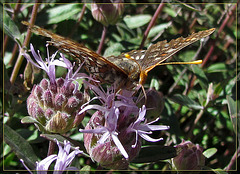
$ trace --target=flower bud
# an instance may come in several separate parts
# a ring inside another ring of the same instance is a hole
[[[64,79],[62,78],[58,78],[57,80],[56,78],[56,83],[58,87],[62,87],[64,83]]]
[[[117,21],[120,15],[121,17],[122,13],[123,15],[124,5],[122,0],[116,0],[114,2],[109,0],[107,2],[109,3],[105,4],[98,3],[98,1],[95,1],[95,3],[92,3],[91,8],[92,14],[95,20],[96,20],[106,26],[110,25],[108,24],[112,25],[116,24]]]
[[[185,141],[183,140],[180,144],[176,146],[177,150],[177,151],[181,151],[177,154],[179,155],[174,158],[173,159],[173,163],[176,170],[201,170],[205,163],[205,158],[203,154],[202,155],[203,149],[203,148],[197,144],[198,145],[196,145],[189,141]]]
[[[74,120],[73,123],[73,127],[76,127],[80,124],[84,117],[85,113],[85,112],[81,114],[80,115],[78,111],[76,111],[75,114],[76,115]],[[79,109],[79,111],[80,111],[80,110]]]
[[[36,97],[37,95],[38,100],[42,100],[41,99],[43,92],[43,88],[41,86],[37,85],[36,87],[35,85],[36,89],[33,89],[35,93]]]
[[[53,107],[53,100],[52,102],[53,98],[53,95],[49,89],[47,89],[43,94],[43,98],[42,98],[44,102],[44,105],[48,107]]]
[[[66,107],[65,109],[69,112],[67,113],[72,113],[75,109],[76,108],[81,106],[81,104],[79,100],[75,98],[77,97],[74,96],[72,98],[71,96],[68,100],[68,104],[67,102]]]
[[[55,99],[55,103],[56,109],[60,110],[64,105],[65,107],[66,101],[67,103],[67,100],[65,96],[66,95],[61,94],[57,94],[59,95],[56,95]]]
[[[149,88],[146,92],[146,94],[147,98],[145,100],[145,97],[142,98],[139,103],[139,106],[142,106],[145,102],[146,104],[146,108],[148,108],[147,114],[146,118],[147,116],[148,121],[152,121],[159,117],[164,108],[164,97],[162,93],[153,88]]]
[[[39,85],[34,86],[30,95],[27,100],[27,106],[29,115],[33,117],[44,127],[46,132],[59,133],[64,133],[68,131],[72,128],[78,126],[84,117],[84,114],[78,114],[81,110],[80,108],[84,101],[81,92],[77,90],[74,91],[75,87],[74,82],[68,85],[64,85],[64,79],[60,78],[56,80],[56,84],[52,84],[46,79],[42,80]],[[55,89],[57,90],[50,90]]]
[[[49,81],[46,79],[42,79],[40,83],[40,86],[45,90],[49,88]]]
[[[54,109],[48,108],[45,112],[45,117],[49,120],[52,118],[55,113],[53,110]]]

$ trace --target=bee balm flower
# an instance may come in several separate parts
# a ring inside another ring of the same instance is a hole
[[[73,69],[74,65],[61,54],[63,60],[55,60],[56,53],[50,57],[46,59],[47,63],[45,63],[39,53],[37,54],[31,44],[31,51],[37,63],[34,62],[27,53],[22,53],[31,63],[39,68],[43,69],[48,75],[50,79],[42,79],[40,84],[34,86],[30,95],[27,100],[27,107],[29,115],[35,119],[35,124],[41,131],[55,133],[64,133],[68,131],[72,128],[77,126],[81,122],[84,117],[84,113],[80,114],[81,106],[84,102],[83,98],[83,94],[79,91],[78,87],[78,83],[72,83],[77,78],[84,77],[86,76],[76,73],[79,71],[80,67],[73,74]],[[56,79],[55,74],[55,65],[64,67],[68,69],[67,75],[65,79],[61,78]]]
[[[91,117],[85,129],[80,129],[79,131],[84,133],[84,143],[85,147],[91,158],[99,163],[102,167],[114,169],[126,169],[128,166],[130,161],[134,159],[138,154],[141,148],[142,138],[148,141],[155,142],[163,139],[162,138],[154,139],[149,136],[148,135],[157,130],[164,130],[169,128],[168,126],[150,125],[152,123],[142,123],[145,119],[146,109],[144,105],[138,112],[138,109],[132,100],[131,95],[125,96],[119,94],[115,94],[114,90],[108,89],[107,93],[106,93],[97,87],[93,85],[89,84],[90,89],[100,96],[94,97],[101,100],[104,106],[96,105],[89,105],[84,108],[81,112],[91,109],[98,109]],[[122,91],[123,94],[130,94],[126,91]]]

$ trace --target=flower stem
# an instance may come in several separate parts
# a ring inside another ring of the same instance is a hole
[[[56,143],[53,141],[49,141],[48,153],[47,156],[49,156],[53,154],[54,153],[55,145]]]
[[[231,16],[235,14],[234,12],[237,6],[237,4],[235,4],[227,15],[223,22],[219,28],[218,33],[217,31],[217,35],[216,37],[211,44],[210,48],[208,52],[204,58],[201,67],[204,67],[210,58],[214,50],[216,43],[216,42],[218,39],[220,34],[223,30],[227,24]]]
[[[70,33],[68,37],[71,38],[72,38],[73,35],[75,31],[79,25],[80,21],[81,22],[84,15],[84,13],[86,9],[86,5],[84,3],[81,11],[80,16],[77,21],[77,22]]]
[[[101,39],[97,52],[99,54],[101,54],[101,49],[102,51],[103,46],[107,31],[107,26],[104,26],[103,29]]]
[[[20,53],[17,59],[17,61],[14,67],[13,71],[11,75],[10,82],[13,84],[14,83],[16,79],[20,68],[24,59],[24,58]],[[33,7],[32,14],[32,16],[30,20],[30,24],[36,23],[35,22],[37,14],[37,10],[40,4],[39,5],[38,0],[36,0],[36,2]],[[25,48],[29,43],[31,35],[30,29],[28,29],[26,38],[25,39],[23,45]]]
[[[226,167],[224,170],[226,170],[228,173],[229,169],[230,171],[233,165],[236,161],[239,156],[240,152],[240,148],[238,148],[234,154],[230,162]]]
[[[142,49],[145,41],[148,35],[150,30],[155,23],[157,18],[159,14],[162,10],[164,6],[164,3],[160,3],[160,4],[157,9],[154,15],[147,28],[145,32],[140,46],[139,49]]]
[[[21,6],[20,2],[19,4],[20,0],[17,1],[19,2],[17,2],[12,15],[12,19],[14,22],[17,13],[20,11],[20,4]],[[8,40],[9,42],[9,37],[7,34],[4,39],[3,49],[0,55],[0,57],[4,57],[5,49],[7,48]],[[10,60],[11,60],[11,63],[14,56],[13,55],[15,54],[13,54]],[[15,52],[15,48],[14,46],[14,51],[12,52]],[[11,67],[11,64],[10,65]]]

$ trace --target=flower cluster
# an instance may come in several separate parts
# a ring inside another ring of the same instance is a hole
[[[82,92],[79,91],[78,87],[79,87],[78,83],[74,83],[74,80],[78,78],[86,77],[86,75],[78,73],[81,66],[73,73],[73,69],[74,65],[67,59],[61,53],[61,57],[59,60],[55,59],[56,53],[50,57],[49,53],[45,63],[39,53],[37,54],[34,49],[32,45],[30,45],[31,51],[33,56],[37,63],[36,64],[26,52],[22,54],[34,65],[44,70],[48,74],[49,80],[45,78],[41,80],[40,84],[34,86],[30,95],[27,100],[27,107],[29,115],[36,119],[35,124],[41,131],[45,132],[60,133],[64,133],[68,131],[72,128],[78,126],[84,117],[84,113],[80,113],[80,108],[84,101]],[[55,74],[55,65],[64,67],[68,69],[68,72],[65,79],[61,78],[56,79]]]
[[[100,86],[98,87],[89,83],[85,82],[92,91],[97,95],[94,99],[99,99],[102,103],[102,105],[88,105],[82,109],[80,113],[86,111],[90,109],[95,109],[97,110],[92,116],[89,122],[83,131],[83,128],[79,131],[85,133],[84,138],[84,142],[86,149],[90,155],[92,159],[100,163],[100,165],[106,168],[120,169],[124,169],[128,167],[129,162],[136,157],[141,148],[142,138],[148,141],[155,142],[162,140],[162,138],[156,139],[151,138],[148,134],[152,134],[152,131],[165,130],[169,128],[169,126],[149,125],[158,120],[156,120],[150,123],[145,123],[146,108],[144,104],[139,110],[131,97],[133,92],[125,90],[122,90],[122,94],[116,94],[114,87],[108,88],[106,93]]]

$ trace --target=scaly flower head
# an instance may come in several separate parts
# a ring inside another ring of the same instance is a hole
[[[44,70],[48,75],[50,79],[42,79],[40,84],[34,86],[30,95],[27,100],[27,106],[29,115],[35,119],[35,124],[40,130],[44,132],[60,133],[64,133],[72,128],[77,126],[81,122],[84,117],[84,113],[79,113],[81,110],[81,106],[84,102],[83,95],[78,88],[79,87],[78,83],[73,82],[78,78],[88,77],[86,75],[78,73],[81,67],[81,65],[74,73],[73,70],[74,64],[73,64],[61,54],[61,58],[59,60],[53,59],[56,57],[56,53],[50,57],[49,54],[45,63],[39,53],[37,54],[31,44],[31,51],[33,56],[37,63],[36,64],[26,52],[22,54],[34,65]],[[68,72],[65,79],[61,78],[55,79],[55,65],[64,67],[68,69]]]
[[[128,167],[130,161],[134,159],[138,154],[141,148],[141,137],[149,141],[156,142],[162,139],[153,139],[145,134],[151,134],[151,131],[160,130],[164,130],[168,128],[167,126],[161,126],[145,124],[140,124],[144,119],[146,111],[145,105],[140,111],[127,91],[123,90],[121,94],[116,94],[115,90],[110,90],[108,89],[106,93],[102,90],[96,86],[89,84],[90,88],[99,95],[94,99],[99,99],[103,102],[103,106],[97,105],[89,105],[83,108],[81,112],[91,109],[95,109],[99,110],[93,114],[84,130],[80,128],[80,132],[84,132],[84,144],[88,153],[92,159],[100,163],[100,165],[106,168],[117,169],[124,169]],[[121,95],[123,94],[128,94],[128,96]],[[136,118],[137,114],[140,117]],[[114,87],[109,88],[114,89]]]

